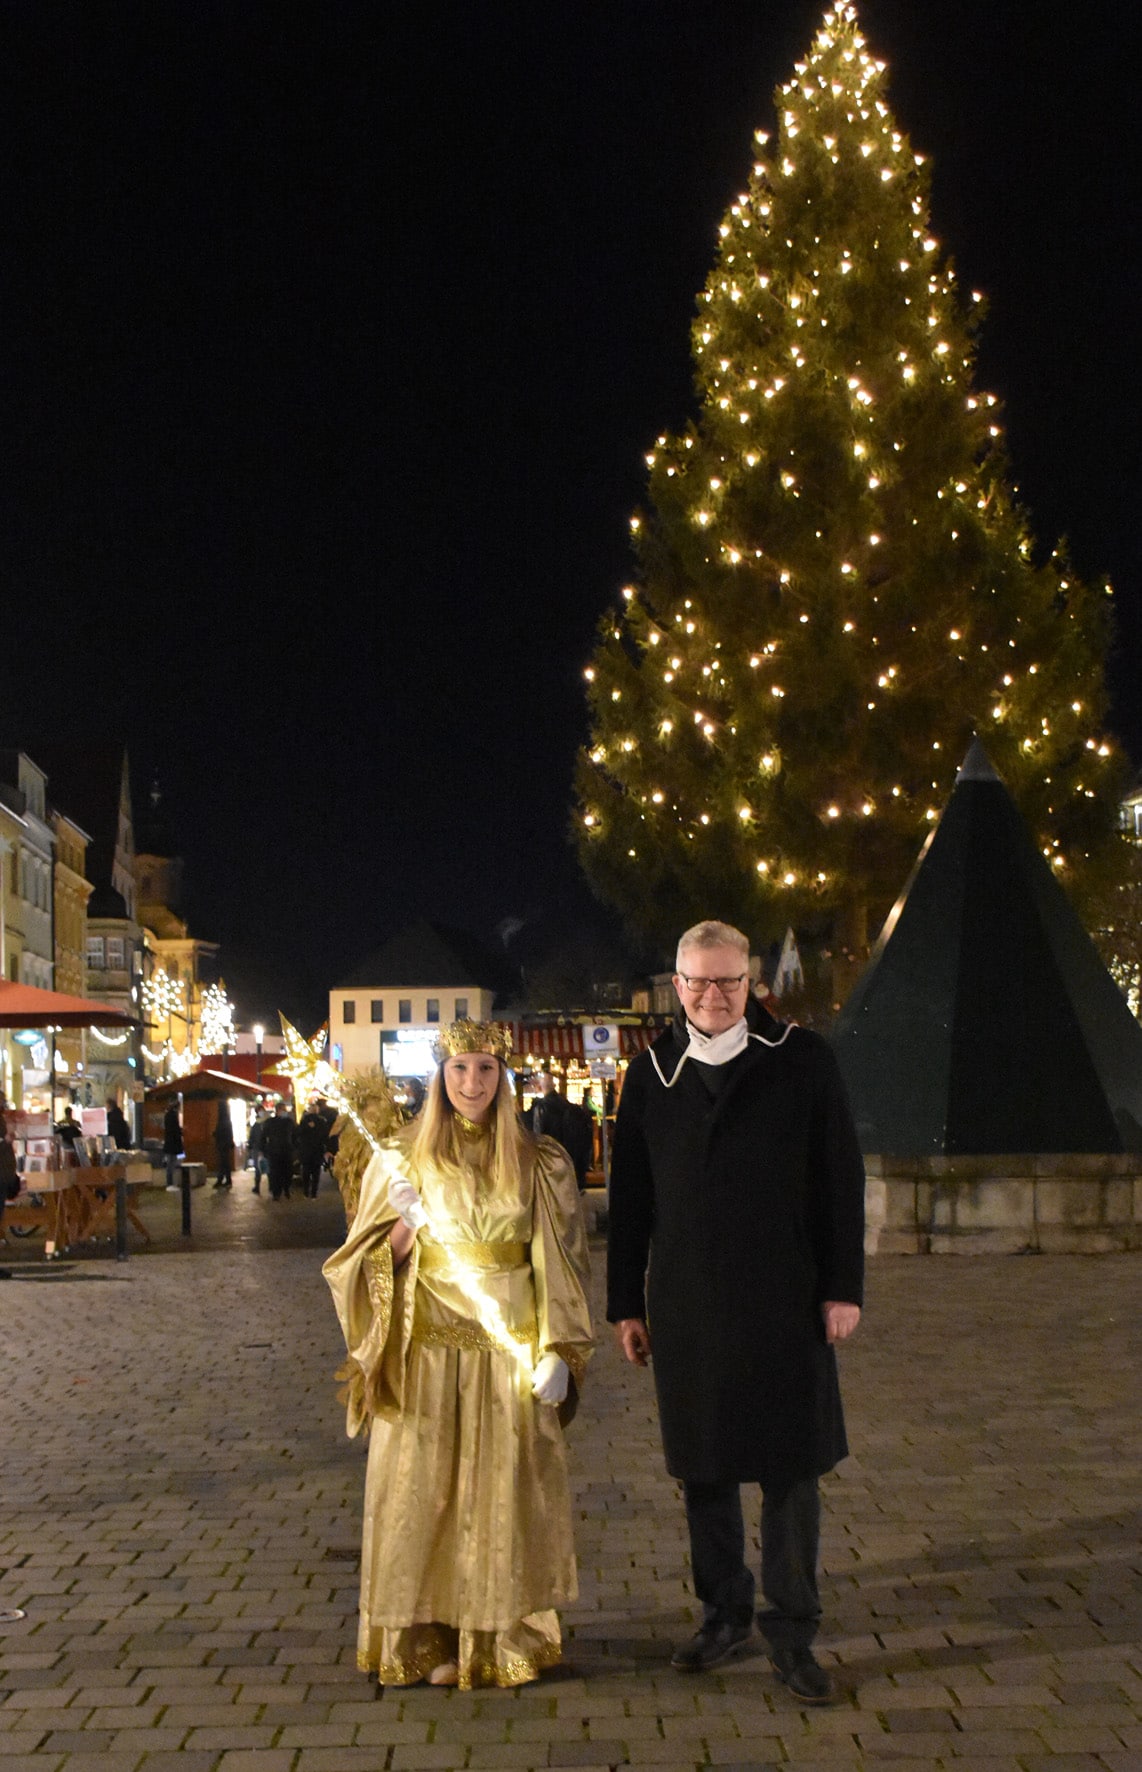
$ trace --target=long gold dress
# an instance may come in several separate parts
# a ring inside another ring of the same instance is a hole
[[[492,1183],[490,1131],[455,1117],[462,1169],[415,1172],[410,1156],[411,1127],[386,1140],[365,1171],[357,1213],[345,1244],[324,1264],[349,1352],[348,1433],[370,1425],[362,1546],[358,1665],[387,1685],[413,1684],[446,1660],[457,1660],[460,1687],[522,1684],[561,1659],[561,1637],[555,1607],[578,1596],[566,1461],[558,1410],[531,1397],[533,1364],[547,1351],[561,1355],[578,1382],[592,1350],[585,1226],[573,1167],[560,1145],[544,1137],[521,1152],[521,1183],[507,1198]],[[389,1235],[397,1219],[386,1194],[396,1173],[416,1184],[432,1228],[420,1230],[408,1259],[394,1274]]]

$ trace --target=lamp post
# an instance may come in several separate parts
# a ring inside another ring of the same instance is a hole
[[[261,1085],[262,1061],[263,1044],[265,1031],[264,1026],[259,1023],[253,1026],[253,1032],[256,1050],[256,1087],[260,1089]]]

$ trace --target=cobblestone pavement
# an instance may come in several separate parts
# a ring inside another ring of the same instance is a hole
[[[1142,1772],[1141,1262],[1138,1257],[879,1259],[872,1264],[866,1324],[842,1356],[853,1456],[826,1482],[822,1651],[843,1689],[835,1708],[805,1712],[774,1678],[761,1649],[706,1677],[673,1674],[667,1652],[694,1623],[679,1501],[661,1466],[649,1379],[602,1346],[572,1438],[582,1598],[565,1616],[568,1663],[537,1685],[512,1692],[378,1691],[353,1665],[362,1449],[346,1440],[331,1378],[341,1350],[318,1262],[339,1237],[336,1199],[271,1203],[239,1183],[230,1199],[196,1197],[196,1234],[183,1254],[174,1196],[147,1202],[157,1248],[119,1265],[105,1255],[48,1266],[21,1248],[0,1291],[5,1357],[0,1407],[0,1607],[25,1607],[25,1620],[0,1624],[0,1772],[397,1772],[404,1768],[796,1767],[917,1769]]]

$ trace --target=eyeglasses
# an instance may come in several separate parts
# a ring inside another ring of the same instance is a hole
[[[698,995],[704,994],[706,990],[712,986],[724,996],[728,996],[745,982],[747,973],[731,977],[711,978],[698,976],[679,975],[681,982],[688,990]]]

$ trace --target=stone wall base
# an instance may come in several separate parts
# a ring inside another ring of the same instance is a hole
[[[900,1157],[866,1155],[866,1249],[869,1254],[942,1254],[1109,1253],[1142,1250],[1142,1157],[1137,1154],[1061,1154]]]

